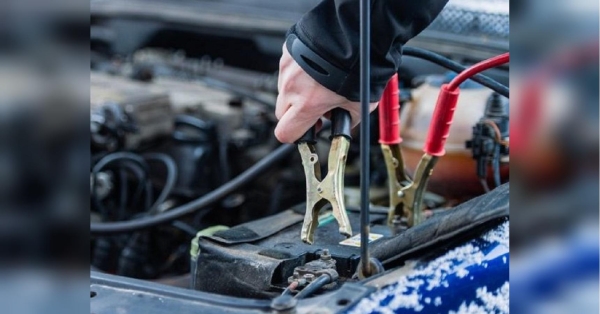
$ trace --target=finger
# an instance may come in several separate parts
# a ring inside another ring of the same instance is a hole
[[[360,105],[352,104],[354,105],[349,106],[347,110],[350,112],[352,120],[352,128],[356,127],[362,121],[361,116]],[[369,112],[371,113],[377,108],[378,104],[379,103],[370,103],[369,108]]]
[[[279,66],[278,89],[280,92],[282,89],[282,83],[284,83],[284,74],[289,71],[285,70],[291,68],[288,66],[292,63],[293,59],[289,53],[288,53],[285,43],[282,48],[282,55],[279,61]]]
[[[308,129],[316,124],[322,114],[322,112],[318,110],[307,110],[307,108],[301,105],[294,104],[285,113],[280,120],[275,129],[275,135],[278,140],[283,143],[293,143],[303,135]]]
[[[289,109],[291,105],[290,101],[286,100],[289,98],[282,93],[280,93],[277,98],[276,102],[275,113],[277,119],[280,120],[283,116]]]
[[[379,102],[374,102],[376,103],[370,103],[369,107],[370,106],[369,112],[372,113],[378,106]]]

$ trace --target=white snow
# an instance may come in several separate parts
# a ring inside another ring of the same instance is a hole
[[[502,224],[489,232],[483,236],[483,239],[488,242],[492,243],[496,242],[503,246],[508,247],[509,247],[509,221],[507,221]]]
[[[393,313],[402,308],[420,311],[425,307],[420,303],[430,304],[431,298],[423,298],[416,292],[423,288],[430,291],[441,286],[450,287],[446,277],[455,275],[461,279],[470,273],[465,268],[472,265],[481,264],[486,257],[479,247],[469,243],[452,249],[452,250],[422,266],[418,266],[407,275],[399,278],[397,282],[384,288],[359,302],[350,313],[355,314],[372,312],[376,310],[383,313]],[[477,296],[482,302],[485,309],[489,306],[500,310],[504,309],[502,301],[508,304],[508,282],[506,286],[493,293],[488,293],[485,287],[477,289]],[[507,221],[496,229],[489,232],[482,237],[487,242],[508,246],[508,233],[509,225]],[[480,309],[478,304],[462,304],[457,313],[476,313],[472,310]],[[443,303],[439,296],[433,300],[435,306],[439,306]],[[381,307],[381,302],[391,296],[389,304]]]
[[[500,288],[493,292],[488,292],[486,287],[479,288],[475,291],[479,302],[472,301],[468,306],[464,301],[457,311],[450,311],[449,314],[465,314],[488,313],[509,313],[509,283],[505,282]]]
[[[459,269],[458,269],[456,273],[457,277],[462,278],[463,278],[469,274],[469,271],[467,269],[463,268]]]

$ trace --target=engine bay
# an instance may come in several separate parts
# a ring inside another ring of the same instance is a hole
[[[360,272],[360,160],[358,128],[353,131],[346,159],[343,196],[353,234],[347,237],[339,233],[332,208],[326,205],[319,213],[314,243],[310,245],[300,240],[307,188],[302,162],[296,146],[279,144],[273,133],[277,120],[273,112],[277,93],[277,47],[283,34],[257,31],[251,36],[229,33],[226,28],[209,36],[202,32],[194,33],[186,24],[153,26],[153,33],[134,47],[126,49],[113,43],[107,34],[124,32],[141,21],[99,14],[92,22],[92,57],[90,84],[90,124],[92,161],[90,170],[91,220],[100,227],[92,230],[91,258],[93,271],[226,296],[271,300],[293,289],[295,293],[326,277],[316,295],[326,295],[365,281]],[[394,230],[388,226],[389,189],[388,172],[378,139],[380,121],[376,112],[371,115],[370,196],[369,245],[384,274],[404,266],[407,260],[433,257],[471,236],[484,232],[508,219],[508,145],[509,103],[507,98],[479,83],[469,80],[463,84],[455,118],[446,146],[446,154],[436,165],[423,196],[421,224]],[[414,177],[441,86],[456,77],[455,73],[417,57],[406,56],[398,75],[402,152],[407,173]],[[315,154],[326,157],[330,144],[330,132],[326,130],[316,136]],[[485,73],[504,85],[508,80],[508,67]],[[447,54],[447,58],[471,65],[479,56],[471,58]],[[323,173],[327,168],[327,158],[321,158]]]

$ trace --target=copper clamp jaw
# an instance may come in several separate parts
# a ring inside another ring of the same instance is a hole
[[[347,155],[350,144],[350,132],[351,122],[350,115],[347,111],[338,108],[332,111],[332,142],[329,154],[327,175],[322,180],[320,163],[315,147],[315,131],[312,127],[298,142],[298,146],[306,179],[306,210],[301,232],[301,240],[311,245],[314,241],[314,234],[318,224],[319,212],[327,203],[331,203],[333,215],[339,225],[339,232],[348,237],[352,235],[352,230],[346,210],[344,199],[344,177]]]
[[[380,139],[381,147],[385,162],[388,178],[389,201],[388,224],[394,232],[399,232],[402,228],[411,227],[420,223],[422,219],[422,201],[427,183],[437,160],[435,156],[428,154],[423,155],[412,179],[406,174],[400,144],[402,140],[400,134],[400,106],[398,78],[395,74],[390,80],[385,88],[379,105]]]
[[[388,225],[395,228],[404,220],[409,228],[423,222],[422,206],[423,196],[428,182],[438,158],[428,154],[424,154],[419,162],[412,180],[404,173],[404,164],[399,145],[381,145],[382,151],[386,165],[388,177],[389,201]]]

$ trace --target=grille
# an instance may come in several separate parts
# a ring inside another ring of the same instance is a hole
[[[449,2],[446,7],[434,21],[428,29],[437,31],[448,32],[459,35],[476,36],[499,39],[508,39],[509,35],[509,16],[508,12],[509,4],[509,0],[489,0],[485,1],[479,0],[455,0]]]

